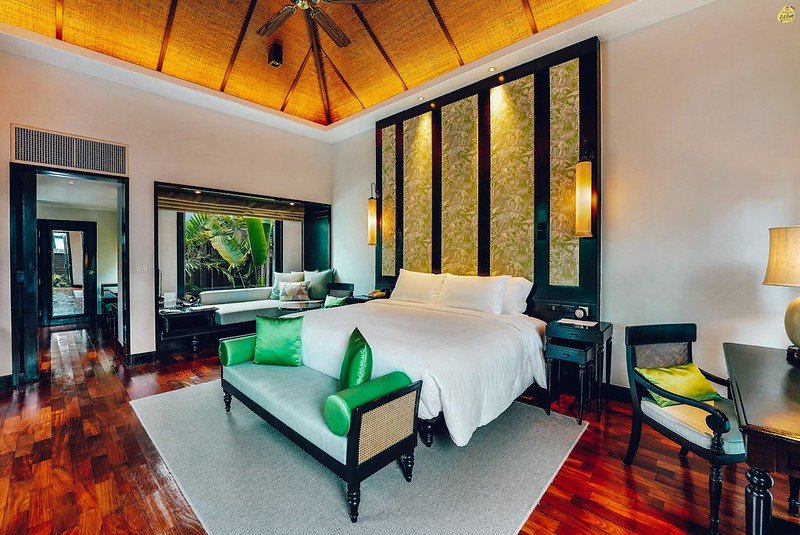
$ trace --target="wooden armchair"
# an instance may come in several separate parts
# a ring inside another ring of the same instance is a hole
[[[696,324],[664,324],[665,325],[630,326],[626,328],[627,367],[632,401],[632,426],[629,447],[624,461],[626,465],[632,464],[640,442],[642,422],[647,423],[651,427],[680,446],[680,456],[685,457],[691,452],[711,463],[709,482],[710,511],[709,516],[711,534],[718,534],[719,510],[722,488],[722,466],[745,461],[745,450],[733,402],[729,399],[701,402],[672,393],[657,386],[638,373],[635,368],[655,368],[668,367],[692,362],[692,344],[697,338]],[[651,398],[650,391],[679,404],[662,408]],[[729,388],[729,382],[710,373],[700,370],[709,381]]]

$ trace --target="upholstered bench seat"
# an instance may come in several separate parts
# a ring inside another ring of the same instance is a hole
[[[325,422],[321,408],[326,398],[338,390],[338,380],[304,366],[294,367],[255,364],[252,360],[244,363],[226,367],[224,371],[225,380],[282,422],[342,464],[346,464],[347,437],[332,434]]]
[[[709,413],[693,406],[681,404],[665,407],[661,407],[648,397],[644,397],[641,402],[641,409],[643,413],[670,430],[703,448],[710,449],[713,433],[706,423]],[[727,399],[705,402],[725,413],[730,421],[730,431],[722,436],[724,454],[735,455],[745,453],[745,448],[734,406],[732,401]]]

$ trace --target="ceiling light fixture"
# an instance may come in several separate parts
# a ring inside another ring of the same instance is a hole
[[[424,97],[420,96],[418,98],[419,101],[423,101],[424,99]]]
[[[497,69],[497,68],[493,66],[488,68],[488,72],[492,73],[496,71]]]
[[[202,193],[201,190],[196,190],[198,189],[194,190],[194,192],[195,194],[200,195]]]

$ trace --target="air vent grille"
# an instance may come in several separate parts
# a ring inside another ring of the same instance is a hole
[[[86,171],[117,175],[127,175],[127,146],[104,141],[21,126],[13,125],[12,146],[13,161],[17,162],[38,164],[65,169]]]

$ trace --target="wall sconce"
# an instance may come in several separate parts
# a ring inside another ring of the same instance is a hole
[[[592,212],[593,206],[592,169],[594,154],[585,151],[580,161],[576,164],[575,187],[576,212],[575,213],[575,238],[592,238]]]
[[[376,187],[375,183],[371,183],[371,195],[368,201],[368,245],[376,245],[377,241],[377,208]]]

